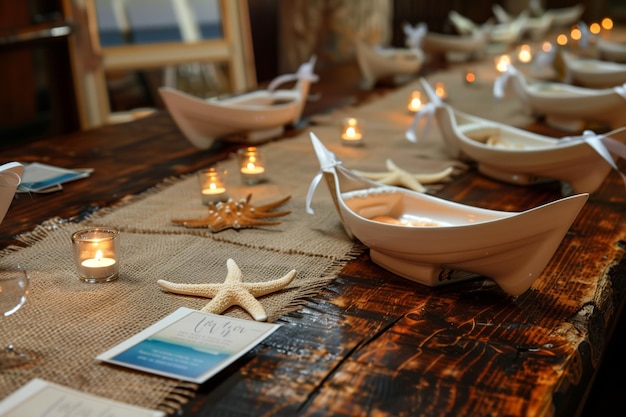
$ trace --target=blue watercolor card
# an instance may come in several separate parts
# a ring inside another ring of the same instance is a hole
[[[198,383],[202,383],[239,358],[275,331],[280,325],[259,322],[206,313],[186,308],[180,308],[173,313],[136,335],[98,356],[98,360],[172,378]]]

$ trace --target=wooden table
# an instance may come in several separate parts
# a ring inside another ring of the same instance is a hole
[[[234,365],[203,385],[197,395],[180,395],[184,416],[321,416],[401,416],[496,415],[505,416],[538,415],[573,416],[581,409],[626,297],[624,187],[617,173],[611,173],[601,188],[593,194],[540,279],[547,281],[543,292],[532,289],[513,301],[487,279],[431,289],[395,276],[371,263],[367,252],[347,265],[335,281],[298,311],[280,318],[281,329]],[[28,231],[44,220],[57,216],[72,221],[160,183],[164,178],[192,172],[228,155],[240,145],[226,143],[208,151],[197,151],[183,137],[166,112],[144,119],[2,150],[3,160],[38,161],[71,168],[88,167],[96,169],[89,180],[67,184],[62,192],[46,195],[18,195],[0,229],[3,246],[19,243],[12,236]],[[555,182],[523,189],[489,180],[471,170],[438,192],[444,198],[489,208],[523,210],[560,197],[561,185]],[[367,96],[385,93],[383,88],[367,94],[359,90],[353,67],[351,82],[333,82],[315,87],[312,94],[321,93],[321,101],[308,103],[307,114],[322,110],[329,104],[351,104]]]

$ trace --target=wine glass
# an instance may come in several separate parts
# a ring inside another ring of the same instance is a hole
[[[29,279],[27,272],[19,265],[17,267],[11,268],[0,267],[0,312],[3,318],[11,315],[20,309],[27,299]],[[28,353],[17,350],[12,344],[9,344],[0,351],[0,370],[23,366],[31,362],[33,357]]]

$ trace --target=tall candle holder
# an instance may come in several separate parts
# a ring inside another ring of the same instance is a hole
[[[72,234],[71,239],[75,264],[80,278],[83,282],[90,283],[109,282],[117,279],[119,274],[119,231],[109,228],[92,228],[78,231]]]
[[[249,148],[239,149],[238,152],[239,168],[242,180],[245,184],[252,185],[265,181],[265,176],[266,168],[264,154],[261,149],[254,147],[247,147]]]

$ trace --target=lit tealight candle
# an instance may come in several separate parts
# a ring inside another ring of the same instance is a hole
[[[358,146],[362,145],[363,136],[360,128],[358,120],[355,118],[345,118],[342,123],[342,132],[341,136],[343,145],[354,146]]]
[[[92,283],[112,281],[118,278],[119,270],[119,264],[117,260],[118,255],[118,241],[119,231],[106,228],[95,228],[76,232],[71,236],[75,262],[81,280],[85,282]]]
[[[420,91],[413,91],[410,96],[408,104],[408,110],[411,112],[418,112],[423,107],[423,103]]]
[[[498,72],[503,73],[507,71],[511,63],[511,59],[509,55],[505,54],[499,56],[495,58],[495,67]]]
[[[520,63],[526,64],[531,62],[533,58],[531,50],[531,46],[525,44],[520,46],[518,53],[518,59]]]
[[[218,170],[212,166],[211,168],[204,170],[198,171],[198,177],[201,193],[202,202],[207,205],[212,202],[225,201],[228,199],[228,194],[226,188],[226,176],[227,172],[224,170]]]
[[[261,150],[255,147],[249,147],[244,149],[240,149],[238,152],[240,172],[242,179],[245,183],[250,185],[262,182],[265,178],[265,164],[263,154]]]
[[[436,82],[435,87],[435,91],[436,95],[440,97],[442,99],[446,99],[447,97],[447,92],[446,90],[443,82]]]

